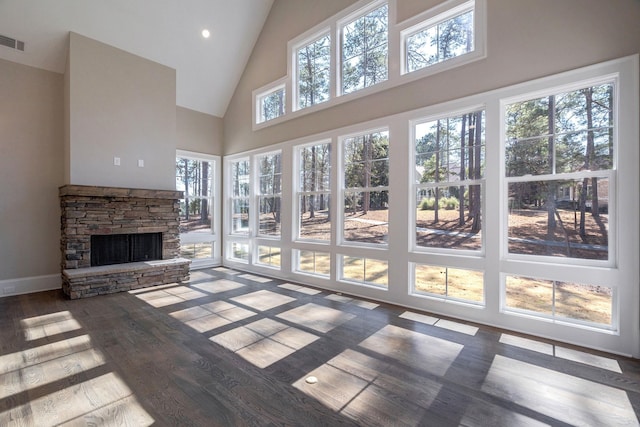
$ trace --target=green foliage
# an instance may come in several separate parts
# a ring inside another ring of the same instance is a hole
[[[460,203],[458,198],[452,196],[450,197],[440,197],[438,201],[438,208],[446,210],[454,210],[459,208]],[[435,197],[427,197],[422,199],[419,205],[419,210],[435,210]]]

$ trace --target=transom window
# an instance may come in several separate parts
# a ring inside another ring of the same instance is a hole
[[[275,119],[285,114],[286,110],[286,94],[284,85],[281,85],[263,94],[258,96],[258,114],[257,121],[260,123]]]
[[[326,101],[330,98],[331,66],[331,38],[329,34],[324,34],[315,40],[301,47],[296,50],[297,102],[297,108],[301,109],[315,105]]]
[[[388,79],[388,5],[385,4],[349,22],[341,28],[342,39],[341,44],[342,93],[347,94],[373,85]]]
[[[474,51],[474,2],[470,1],[436,16],[410,29],[403,34],[406,65],[406,72],[412,72],[456,57]]]

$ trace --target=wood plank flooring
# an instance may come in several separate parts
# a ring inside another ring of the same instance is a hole
[[[352,426],[590,426],[640,425],[640,363],[632,360],[404,309],[222,268],[194,271],[189,285],[171,285],[74,301],[65,299],[60,290],[0,299],[0,426],[172,426]],[[317,377],[317,384],[305,381],[309,376]]]

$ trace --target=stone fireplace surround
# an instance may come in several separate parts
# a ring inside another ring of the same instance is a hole
[[[178,202],[182,197],[182,192],[166,190],[132,189],[127,188],[67,185],[59,188],[61,211],[61,223],[62,287],[65,294],[72,299],[132,290],[145,287],[171,283],[181,283],[189,280],[190,261],[179,257],[180,243],[178,226],[179,222],[179,207]],[[162,233],[162,260],[139,262],[91,267],[91,235],[157,233]]]

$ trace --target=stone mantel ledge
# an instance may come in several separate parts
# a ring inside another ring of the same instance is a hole
[[[184,258],[172,258],[174,259],[159,260],[138,262],[89,267],[74,269],[64,269],[62,274],[71,279],[80,279],[86,277],[113,275],[122,273],[126,273],[134,271],[157,270],[159,268],[189,264],[191,264],[191,260]]]
[[[59,188],[59,197],[69,196],[90,197],[110,197],[129,198],[152,199],[171,199],[175,200],[183,198],[183,191],[147,189],[127,188],[113,187],[91,186],[79,185],[66,185]]]

